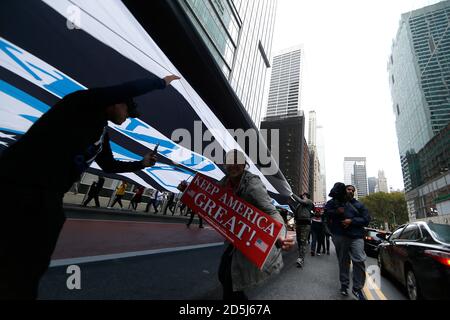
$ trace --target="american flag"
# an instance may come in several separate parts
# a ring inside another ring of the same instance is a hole
[[[266,251],[268,247],[268,246],[265,242],[260,239],[257,239],[255,243],[255,246],[263,252],[267,252]]]

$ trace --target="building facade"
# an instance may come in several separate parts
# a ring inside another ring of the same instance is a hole
[[[439,200],[446,196],[430,190],[447,190],[449,185],[434,185],[431,189],[429,184],[433,184],[434,179],[447,183],[441,173],[446,171],[448,167],[448,161],[439,146],[445,138],[447,127],[450,120],[450,46],[450,35],[448,31],[450,11],[450,1],[446,0],[402,15],[398,31],[392,46],[392,51],[388,62],[389,80],[393,105],[393,110],[396,117],[396,127],[400,157],[410,219],[419,219],[434,214],[438,206],[427,198],[436,196]],[[428,172],[431,167],[434,174],[424,176],[423,171]],[[438,155],[444,158],[435,159]],[[425,157],[429,163],[424,162]]]
[[[450,63],[448,59],[450,52],[450,36],[446,29],[448,25],[448,16],[450,12],[450,1],[444,1],[437,4],[407,13],[402,15],[398,32],[392,47],[392,53],[389,59],[388,66],[393,108],[396,118],[396,128],[405,188],[406,192],[413,190],[417,184],[417,177],[413,175],[414,167],[414,155],[424,147],[426,143],[450,121]]]
[[[326,172],[325,151],[325,140],[324,127],[321,125],[317,125],[316,128],[316,134],[317,146],[316,144],[317,154],[319,159],[321,176],[320,182],[322,190],[322,197],[323,201],[326,201],[328,193],[327,190]]]
[[[274,129],[279,130],[279,139],[283,142],[283,146],[279,151],[279,167],[291,187],[293,192],[297,195],[309,191],[309,151],[308,146],[304,137],[305,119],[302,112],[298,112],[298,116],[284,117],[276,117],[266,118],[261,124],[261,129],[273,130]],[[272,135],[268,134],[268,138],[267,145],[271,145],[270,137]]]
[[[316,112],[314,111],[310,111],[309,114],[309,118],[308,137],[308,145],[311,146],[317,146],[317,141],[316,137],[317,133],[317,125]]]
[[[363,197],[368,195],[368,186],[366,164],[366,157],[344,157],[344,183],[354,185],[357,190],[357,197]]]
[[[308,145],[306,140],[303,136],[303,144],[302,142],[303,150],[301,156],[302,157],[302,161],[300,164],[301,172],[300,183],[299,194],[303,193],[304,192],[309,191],[309,189],[311,178],[309,174],[310,172],[310,154]]]
[[[309,146],[309,158],[310,162],[309,173],[309,192],[313,201],[322,203],[325,202],[325,198],[323,196],[322,175],[320,174],[321,170],[321,165],[318,156],[316,148],[313,146]]]
[[[442,222],[450,224],[450,153],[449,149],[450,141],[450,123],[430,140],[418,153],[415,157],[415,162],[414,173],[417,178],[417,182],[418,186],[406,193],[406,197],[410,220],[423,219],[427,219],[431,218],[437,222]]]
[[[383,170],[379,170],[378,173],[378,186],[377,190],[378,192],[382,192],[389,193],[389,190],[386,177],[385,178],[385,174]]]
[[[376,192],[377,184],[377,178],[375,177],[369,177],[368,180],[368,188],[369,194],[372,194]]]
[[[308,145],[310,153],[310,193],[312,197],[313,201],[322,203],[326,201],[326,192],[324,168],[325,168],[324,155],[324,147],[322,143],[319,149],[319,141],[323,143],[323,139],[318,139],[318,130],[316,112],[311,110],[309,113],[308,140]],[[322,131],[319,132],[322,134]]]
[[[301,100],[302,96],[301,89],[302,85],[303,59],[303,53],[304,51],[302,46],[297,46],[283,51],[274,56],[270,84],[267,108],[266,117],[287,116],[296,116],[301,107]]]
[[[237,0],[178,0],[187,15],[210,50],[220,68],[255,124],[259,126],[262,114],[266,75],[267,70],[270,66],[273,34],[277,4],[277,0],[255,0],[251,1]]]

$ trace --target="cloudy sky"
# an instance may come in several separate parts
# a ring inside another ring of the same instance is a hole
[[[389,87],[387,65],[392,43],[397,31],[401,14],[422,7],[439,2],[438,0],[293,0],[279,0],[273,43],[273,53],[298,44],[303,44],[305,51],[304,77],[302,107],[306,115],[311,109],[316,111],[319,124],[324,125],[327,180],[327,191],[335,181],[343,181],[343,159],[347,156],[366,156],[368,176],[377,176],[378,169],[384,169],[390,187],[403,190],[403,185],[392,104]]]

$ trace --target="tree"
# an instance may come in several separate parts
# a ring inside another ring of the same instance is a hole
[[[403,193],[399,192],[387,193],[381,192],[377,192],[362,198],[361,201],[367,208],[372,217],[371,225],[378,228],[383,227],[385,222],[387,222],[391,230],[397,226],[408,222],[408,215],[405,197]]]

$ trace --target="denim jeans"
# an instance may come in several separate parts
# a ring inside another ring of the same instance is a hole
[[[366,275],[365,270],[365,261],[367,257],[364,248],[364,239],[353,239],[345,236],[333,235],[332,239],[335,246],[339,265],[339,274],[341,286],[347,288],[349,287],[350,277],[350,260],[353,265],[353,290],[359,290],[364,287]]]

